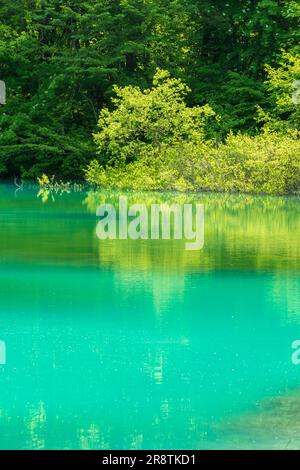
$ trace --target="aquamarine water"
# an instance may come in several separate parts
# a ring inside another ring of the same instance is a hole
[[[201,251],[187,252],[182,241],[162,240],[118,240],[102,241],[96,238],[96,208],[99,201],[116,201],[115,194],[82,191],[60,194],[45,191],[39,194],[37,188],[27,187],[17,193],[12,185],[0,185],[0,339],[6,343],[7,364],[0,366],[0,449],[164,449],[261,448],[268,443],[252,437],[247,440],[247,420],[240,431],[235,432],[233,423],[250,414],[259,416],[260,404],[300,391],[300,367],[291,362],[291,342],[300,337],[300,241],[300,207],[298,198],[280,198],[215,195],[162,195],[132,194],[133,199],[151,202],[156,197],[184,202],[192,199],[205,205],[205,245]]]

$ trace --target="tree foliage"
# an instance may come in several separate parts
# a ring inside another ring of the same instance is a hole
[[[205,137],[205,129],[210,118],[214,118],[215,114],[208,105],[204,106],[187,107],[184,99],[190,89],[179,79],[171,78],[170,73],[158,69],[154,76],[152,88],[143,90],[137,87],[129,86],[122,88],[118,87],[114,88],[116,96],[112,100],[115,110],[109,111],[106,107],[101,111],[98,124],[99,132],[93,135],[98,149],[99,161],[110,164],[123,165],[145,157],[154,159],[160,155],[164,148],[170,149],[174,147],[179,148],[184,144],[195,146],[201,145]]]
[[[97,147],[91,134],[97,133],[99,114],[105,107],[111,109],[111,99],[115,92],[114,85],[120,90],[143,90],[150,87],[156,69],[167,70],[174,79],[183,81],[192,91],[186,98],[186,105],[192,109],[209,105],[220,118],[209,122],[208,136],[220,143],[231,132],[255,136],[266,123],[275,130],[299,127],[299,110],[294,109],[288,95],[291,78],[300,79],[296,63],[299,55],[299,21],[300,15],[299,2],[295,0],[165,0],[0,0],[0,79],[7,81],[8,103],[0,108],[0,171],[3,176],[20,175],[30,178],[46,173],[66,178],[81,178],[88,163],[95,158]],[[98,157],[101,164],[115,157],[107,147],[103,155]],[[134,158],[130,153],[128,162]]]
[[[252,192],[275,194],[292,194],[300,192],[300,141],[297,130],[293,128],[295,118],[292,111],[290,119],[285,120],[285,126],[279,130],[281,117],[267,122],[261,133],[255,136],[239,133],[235,135],[231,132],[225,142],[217,144],[215,139],[208,139],[205,131],[208,121],[216,115],[209,106],[197,107],[187,107],[184,100],[188,89],[180,80],[171,78],[168,73],[159,70],[154,77],[152,89],[141,90],[136,87],[115,88],[117,97],[113,99],[114,110],[110,111],[105,108],[100,114],[99,125],[100,131],[94,135],[99,152],[99,159],[91,162],[86,171],[87,180],[91,183],[105,188],[159,190],[197,191],[202,190]],[[279,70],[274,76],[271,71],[269,80],[272,87],[280,86],[285,93],[285,74]],[[286,99],[288,104],[293,103],[291,93]],[[281,100],[277,106],[280,111]]]

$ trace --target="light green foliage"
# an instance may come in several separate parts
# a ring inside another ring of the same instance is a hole
[[[295,135],[284,135],[280,133],[266,132],[254,137],[240,134],[235,136],[231,134],[225,143],[212,150],[205,158],[205,173],[199,174],[196,187],[211,190],[247,192],[252,193],[285,194],[295,194],[300,192],[300,142]]]
[[[95,141],[98,147],[99,161],[93,161],[89,166],[86,172],[86,177],[89,182],[105,186],[156,189],[174,188],[180,190],[192,190],[195,183],[195,177],[194,173],[200,152],[205,150],[210,144],[205,135],[205,130],[209,121],[216,118],[214,111],[207,105],[200,107],[187,107],[185,99],[189,89],[181,80],[172,78],[168,72],[158,69],[153,79],[153,85],[151,89],[142,90],[136,87],[115,88],[117,97],[113,99],[114,108],[111,112],[105,108],[100,114],[99,124],[100,132],[94,135]]]
[[[98,125],[100,130],[94,136],[101,162],[112,164],[126,164],[142,158],[154,159],[166,151],[171,152],[171,148],[181,148],[182,143],[189,144],[193,146],[201,145],[205,137],[205,127],[209,119],[215,117],[215,113],[209,106],[195,107],[187,107],[184,100],[189,90],[187,86],[179,79],[172,78],[168,72],[158,69],[153,79],[153,88],[142,90],[137,87],[128,86],[123,88],[115,87],[116,97],[112,99],[114,109],[110,112],[107,108],[101,111]]]
[[[268,76],[268,87],[273,104],[271,113],[261,114],[262,120],[268,123],[268,127],[276,130],[282,132],[290,129],[294,129],[300,131],[300,56],[284,52],[281,59],[279,67],[275,68],[267,66]]]
[[[188,108],[184,100],[188,88],[179,80],[172,79],[168,73],[158,70],[153,81],[153,88],[142,91],[134,87],[116,88],[117,97],[113,101],[115,107],[111,112],[106,109],[101,112],[99,122],[100,132],[94,136],[99,150],[100,161],[94,160],[85,171],[88,182],[105,188],[192,191],[203,190],[289,194],[296,193],[300,191],[300,142],[295,131],[275,133],[267,127],[260,135],[230,134],[224,143],[217,144],[205,138],[205,126],[208,119],[215,116],[210,106]]]
[[[215,147],[203,144],[198,148],[188,149],[184,144],[174,159],[174,151],[165,149],[158,159],[152,160],[143,159],[123,167],[109,167],[105,169],[96,161],[92,162],[87,171],[86,175],[89,182],[105,188],[160,190],[195,191],[216,191],[279,194],[298,194],[300,190],[300,141],[293,136],[267,132],[255,137],[244,135],[230,135],[225,143]]]
[[[193,191],[197,189],[196,184],[196,180],[201,164],[201,157],[204,157],[210,146],[203,143],[197,146],[190,143],[182,143],[177,146],[163,146],[159,154],[154,158],[144,156],[138,160],[127,165],[109,166],[105,168],[97,161],[93,160],[87,169],[86,174],[87,181],[91,184],[105,188],[133,189],[138,190],[162,190]]]

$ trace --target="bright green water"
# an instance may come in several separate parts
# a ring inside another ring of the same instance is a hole
[[[300,199],[207,195],[195,198],[205,205],[205,245],[202,251],[186,252],[182,241],[101,241],[97,239],[95,209],[104,195],[77,193],[58,195],[37,194],[36,190],[27,188],[16,193],[14,187],[2,185],[0,189],[0,313],[0,339],[6,342],[8,363],[0,368],[0,449],[157,448],[204,448],[243,447],[246,429],[231,440],[232,427],[226,427],[226,423],[258,409],[262,401],[300,389],[300,368],[291,363],[291,341],[300,338],[300,261]],[[151,196],[137,195],[136,199],[151,201]],[[254,440],[249,445],[253,448],[264,445]],[[180,202],[189,201],[189,197],[180,196]],[[109,193],[105,200],[116,200]]]

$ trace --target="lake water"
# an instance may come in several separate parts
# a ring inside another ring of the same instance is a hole
[[[14,187],[2,184],[0,188],[0,339],[6,343],[6,365],[0,366],[0,449],[168,449],[257,448],[285,446],[281,427],[267,429],[261,434],[253,433],[253,421],[260,422],[263,407],[278,421],[281,417],[273,401],[300,394],[300,367],[291,362],[291,343],[300,337],[300,208],[299,199],[218,195],[172,195],[130,194],[131,200],[150,202],[158,198],[168,201],[199,202],[205,206],[205,245],[201,251],[186,251],[182,240],[99,240],[96,236],[96,207],[102,201],[115,202],[118,194],[87,192],[53,194],[28,187],[16,192]]]

